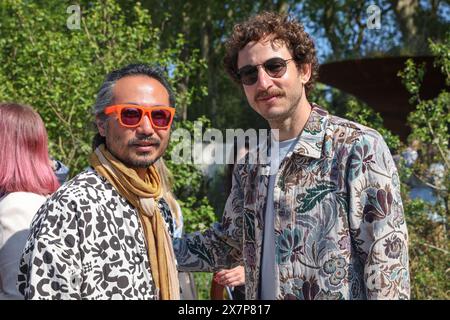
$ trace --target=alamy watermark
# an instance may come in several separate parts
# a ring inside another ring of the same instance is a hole
[[[66,10],[67,13],[71,15],[66,19],[66,25],[69,30],[77,30],[81,29],[81,9],[79,5],[70,5]]]
[[[381,11],[380,7],[374,4],[371,5],[366,8],[366,12],[368,16],[366,24],[368,29],[381,29]]]
[[[245,131],[242,129],[225,129],[225,136],[220,130],[212,128],[208,128],[204,130],[202,122],[194,121],[194,128],[192,133],[186,129],[180,128],[173,131],[171,135],[171,142],[174,146],[170,154],[171,159],[174,163],[181,164],[232,164],[236,163],[261,164],[269,164],[279,161],[279,130],[255,129],[249,129]],[[239,156],[247,154],[246,158]]]

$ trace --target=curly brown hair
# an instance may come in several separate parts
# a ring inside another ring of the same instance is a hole
[[[319,63],[317,59],[315,46],[312,38],[305,32],[302,24],[291,17],[287,15],[270,12],[264,12],[250,18],[249,20],[235,25],[232,34],[225,44],[226,52],[223,62],[225,69],[234,81],[240,83],[237,73],[237,63],[239,51],[245,47],[249,42],[262,40],[268,36],[272,37],[271,41],[282,41],[293,52],[293,56],[298,68],[305,64],[311,64],[311,78],[304,86],[307,94],[313,87],[318,74]]]

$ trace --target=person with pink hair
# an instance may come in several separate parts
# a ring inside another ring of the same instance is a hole
[[[43,122],[38,113],[28,106],[15,103],[0,103],[0,237],[0,300],[23,299],[16,287],[20,258],[27,239],[31,222],[36,212],[45,201],[47,196],[55,191],[60,186],[49,159],[47,133]]]

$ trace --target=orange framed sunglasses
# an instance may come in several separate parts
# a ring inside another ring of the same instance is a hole
[[[148,114],[152,127],[156,129],[165,129],[169,128],[173,120],[175,112],[175,108],[168,106],[155,106],[147,107],[131,104],[122,104],[120,105],[115,105],[105,108],[104,112],[107,116],[112,113],[116,113],[118,117],[120,124],[125,127],[130,128],[135,128],[141,125],[144,118],[145,114]]]

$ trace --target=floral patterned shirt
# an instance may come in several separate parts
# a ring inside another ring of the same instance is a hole
[[[115,189],[106,179],[90,169],[79,174],[56,191],[39,210],[33,220],[29,237],[23,252],[18,279],[18,290],[28,299],[146,299],[158,299],[159,295],[153,281],[143,231],[137,210],[123,197]],[[158,204],[171,236],[173,235],[173,219],[167,202],[161,198]]]
[[[409,278],[408,239],[401,198],[399,176],[388,148],[380,134],[374,130],[353,122],[332,115],[315,104],[295,147],[282,162],[276,177],[274,192],[275,217],[276,299],[408,299],[410,294]],[[180,269],[194,271],[210,271],[233,266],[243,259],[246,272],[246,299],[258,299],[260,276],[265,210],[268,184],[267,165],[245,163],[237,165],[234,172],[232,189],[227,201],[222,220],[204,233],[195,232],[173,242]]]

